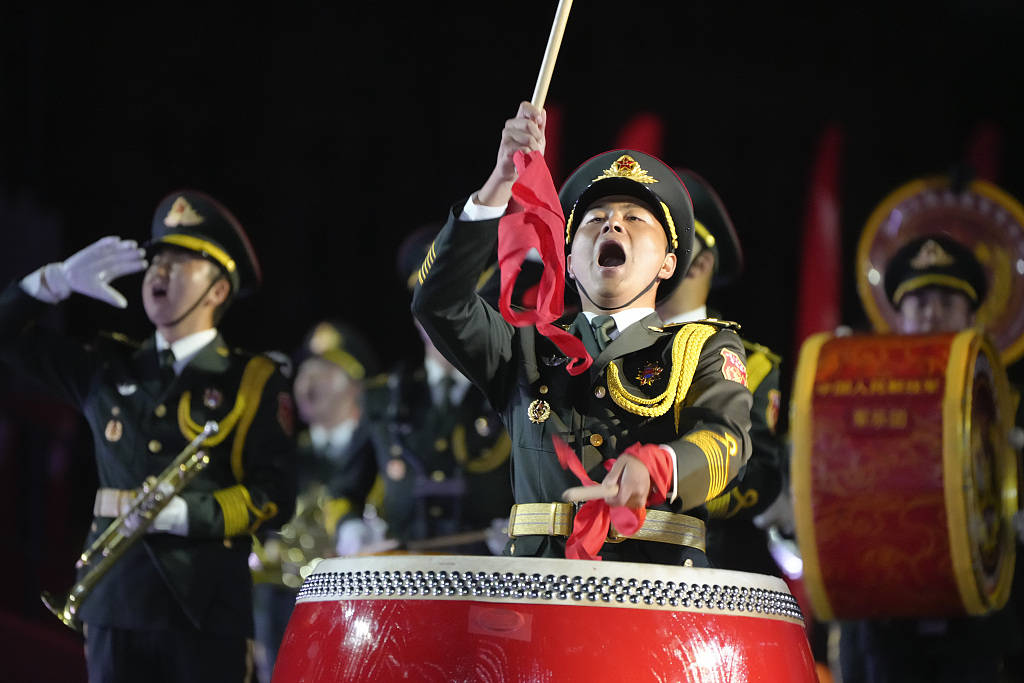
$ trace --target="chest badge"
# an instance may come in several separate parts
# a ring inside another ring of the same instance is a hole
[[[386,474],[391,480],[396,481],[403,479],[406,473],[406,466],[404,461],[400,458],[391,458],[386,465]]]
[[[550,416],[551,412],[550,405],[545,401],[540,399],[536,399],[528,406],[527,414],[531,422],[538,424],[545,422]]]
[[[116,387],[119,394],[123,396],[128,396],[133,394],[136,392],[137,388],[136,384],[129,382],[122,382],[118,383]]]
[[[640,369],[635,379],[642,386],[651,386],[655,381],[663,372],[663,368],[658,364],[654,362],[646,362]]]
[[[110,442],[117,442],[122,438],[123,432],[123,424],[120,420],[110,419],[106,425],[104,433],[105,438]]]
[[[223,400],[223,394],[218,389],[212,388],[208,388],[204,390],[203,399],[203,405],[208,409],[212,410],[218,408],[221,404]]]

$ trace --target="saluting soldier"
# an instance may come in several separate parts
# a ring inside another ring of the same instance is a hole
[[[545,112],[524,101],[513,119],[506,121],[494,170],[479,191],[455,205],[423,268],[413,302],[414,313],[437,347],[475,383],[501,413],[512,439],[515,504],[510,519],[509,555],[563,557],[573,547],[581,558],[599,553],[604,559],[707,566],[704,544],[705,503],[721,493],[749,458],[751,394],[746,387],[745,349],[729,323],[709,322],[665,326],[654,310],[658,290],[686,272],[692,243],[693,211],[685,188],[674,172],[657,158],[631,150],[615,150],[595,156],[572,173],[559,194],[566,223],[567,270],[580,296],[582,312],[563,327],[585,346],[594,363],[580,375],[567,373],[568,355],[534,326],[514,327],[474,292],[474,285],[495,249],[500,218],[507,210],[516,176],[514,152],[543,151]],[[559,463],[573,463],[552,437],[562,439],[590,479],[599,482],[604,505],[646,510],[642,526],[628,539],[598,520],[606,519],[600,506],[582,523],[562,495],[583,480]]]
[[[338,319],[326,319],[315,324],[306,334],[294,356],[295,373],[293,390],[299,421],[307,427],[299,432],[297,460],[298,495],[295,515],[280,530],[268,534],[251,558],[254,569],[256,625],[256,659],[261,681],[269,683],[277,653],[303,579],[321,558],[356,554],[367,545],[383,538],[383,522],[377,518],[373,506],[365,506],[377,474],[375,451],[368,423],[364,418],[365,383],[377,374],[377,359],[369,340],[354,327]]]
[[[766,347],[741,337],[747,355],[747,385],[753,397],[750,434],[752,443],[752,456],[732,486],[707,504],[710,519],[708,527],[708,555],[713,565],[723,568],[778,575],[779,569],[768,550],[767,533],[754,524],[754,519],[776,501],[783,492],[786,473],[784,449],[776,429],[781,407],[780,376],[780,357]],[[744,262],[742,247],[730,216],[719,195],[707,180],[693,170],[676,168],[677,173],[689,192],[694,211],[694,253],[689,267],[673,288],[661,287],[657,312],[666,323],[689,323],[709,318],[708,300],[712,290],[734,282],[742,273]]]
[[[244,681],[252,668],[252,583],[248,562],[251,534],[262,525],[276,525],[291,517],[295,495],[293,404],[286,380],[268,357],[231,348],[216,327],[234,298],[248,293],[260,283],[260,268],[248,238],[236,218],[218,201],[198,191],[180,190],[169,195],[158,204],[152,221],[152,239],[145,250],[134,241],[106,236],[60,263],[47,264],[0,294],[0,348],[6,361],[38,378],[83,413],[93,433],[99,482],[88,546],[126,507],[147,476],[160,473],[211,419],[219,423],[219,432],[205,442],[210,464],[157,516],[147,536],[128,550],[95,587],[77,615],[84,622],[87,665],[90,681]],[[139,344],[114,334],[85,345],[33,324],[46,309],[78,292],[124,309],[128,302],[109,282],[145,268],[141,297],[155,333]]]
[[[379,472],[384,484],[382,516],[387,524],[388,536],[403,547],[466,554],[490,554],[503,546],[503,539],[496,545],[488,540],[502,536],[505,518],[512,501],[509,457],[512,446],[499,417],[480,392],[434,346],[417,326],[423,343],[423,362],[412,366],[404,363],[375,381],[368,394],[368,407],[376,441]],[[397,263],[398,274],[412,289],[439,225],[433,224],[420,227],[408,236],[399,248]]]

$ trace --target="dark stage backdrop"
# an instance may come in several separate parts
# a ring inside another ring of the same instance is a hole
[[[408,314],[409,296],[395,271],[395,249],[405,235],[425,222],[444,219],[449,204],[479,187],[492,166],[502,124],[531,95],[556,2],[396,3],[375,2],[186,7],[167,3],[110,11],[83,4],[59,9],[19,2],[0,5],[0,275],[9,281],[108,234],[146,238],[153,208],[165,193],[182,185],[203,189],[226,202],[246,226],[264,265],[266,283],[260,294],[237,304],[222,327],[230,342],[246,348],[292,350],[315,319],[338,315],[365,329],[387,362],[416,358],[422,353]],[[842,320],[859,327],[864,319],[852,285],[853,246],[870,211],[890,190],[918,175],[944,171],[962,158],[972,136],[984,125],[999,134],[999,183],[1013,195],[1024,195],[1020,34],[1024,10],[1010,0],[950,0],[905,6],[890,1],[821,4],[579,0],[573,10],[549,95],[563,122],[556,182],[578,162],[613,145],[622,126],[637,112],[650,111],[664,120],[666,161],[698,170],[716,186],[731,211],[748,256],[748,269],[740,281],[714,298],[724,317],[742,321],[746,335],[782,352],[791,373],[800,234],[815,148],[824,128],[837,123],[844,133],[840,191],[845,277]],[[134,307],[125,313],[78,297],[52,321],[76,335],[100,327],[147,335],[136,276],[121,282]]]

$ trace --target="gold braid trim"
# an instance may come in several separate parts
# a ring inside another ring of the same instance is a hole
[[[328,500],[323,504],[322,509],[324,517],[324,526],[327,533],[332,535],[334,534],[341,519],[347,515],[352,509],[351,501],[347,498],[342,497]]]
[[[234,486],[214,492],[214,496],[221,508],[224,520],[224,537],[226,538],[254,532],[262,522],[277,514],[277,505],[269,501],[262,509],[255,506],[246,487],[239,484]],[[250,513],[257,519],[250,526]]]
[[[669,408],[674,406],[675,427],[678,432],[680,409],[688,391],[698,364],[703,346],[707,339],[717,332],[717,328],[706,324],[692,323],[684,326],[676,333],[672,346],[672,368],[666,389],[661,395],[650,399],[629,393],[620,380],[619,371],[614,362],[608,365],[607,378],[608,392],[615,403],[628,412],[645,417],[658,417],[668,412]]]
[[[771,371],[773,366],[771,360],[764,353],[756,352],[747,356],[747,385],[750,392],[754,393],[760,384]]]
[[[467,472],[475,474],[483,473],[493,470],[502,464],[509,458],[511,447],[511,442],[507,433],[503,431],[497,441],[489,448],[482,449],[479,456],[470,461],[467,442],[465,425],[457,424],[452,432],[451,445],[453,454],[456,460]]]
[[[245,406],[245,410],[238,422],[238,428],[235,432],[235,439],[231,446],[231,471],[235,473],[235,478],[240,482],[245,475],[245,469],[242,465],[242,450],[245,446],[245,439],[260,407],[260,398],[263,394],[263,390],[274,371],[276,367],[270,359],[262,356],[255,356],[245,365],[245,369],[242,373],[242,380],[238,387],[238,399]]]
[[[203,431],[203,427],[196,423],[191,416],[191,391],[184,391],[178,404],[178,418],[179,428],[183,436],[189,441],[193,440],[197,435]],[[232,431],[245,410],[245,404],[243,398],[239,396],[231,410],[219,424],[220,429],[217,434],[204,441],[204,446],[215,446],[224,441]]]
[[[711,500],[721,493],[728,482],[728,459],[737,455],[739,451],[738,444],[734,437],[729,434],[722,435],[710,430],[699,430],[685,435],[684,440],[696,445],[704,454],[708,462],[709,476],[709,489],[705,501]]]
[[[706,502],[706,507],[709,518],[716,519],[722,519],[728,517],[730,498],[730,494],[722,494]]]

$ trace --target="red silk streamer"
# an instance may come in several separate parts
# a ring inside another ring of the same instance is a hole
[[[612,524],[621,535],[632,535],[642,526],[646,518],[646,507],[635,509],[619,506],[612,507],[604,500],[598,499],[585,502],[574,516],[572,531],[566,543],[565,556],[569,559],[602,560],[597,553],[605,542]],[[647,468],[651,478],[651,487],[646,506],[661,504],[666,498],[672,474],[671,456],[657,445],[637,443],[626,449],[622,455],[631,455],[640,460]],[[573,450],[559,437],[553,435],[552,439],[559,462],[563,468],[568,469],[585,485],[598,485],[588,475]],[[609,459],[603,463],[607,471],[611,469],[616,459]]]
[[[513,200],[499,224],[498,261],[501,274],[499,305],[503,318],[512,325],[521,327],[534,324],[539,332],[550,339],[569,359],[566,370],[572,375],[581,374],[593,363],[580,339],[553,324],[563,313],[565,280],[564,219],[551,176],[543,157],[537,150],[527,154],[515,152],[514,162],[519,175],[512,189]],[[543,268],[536,295],[536,307],[523,311],[513,311],[510,306],[513,288],[524,261],[531,249],[536,249],[542,260]]]

